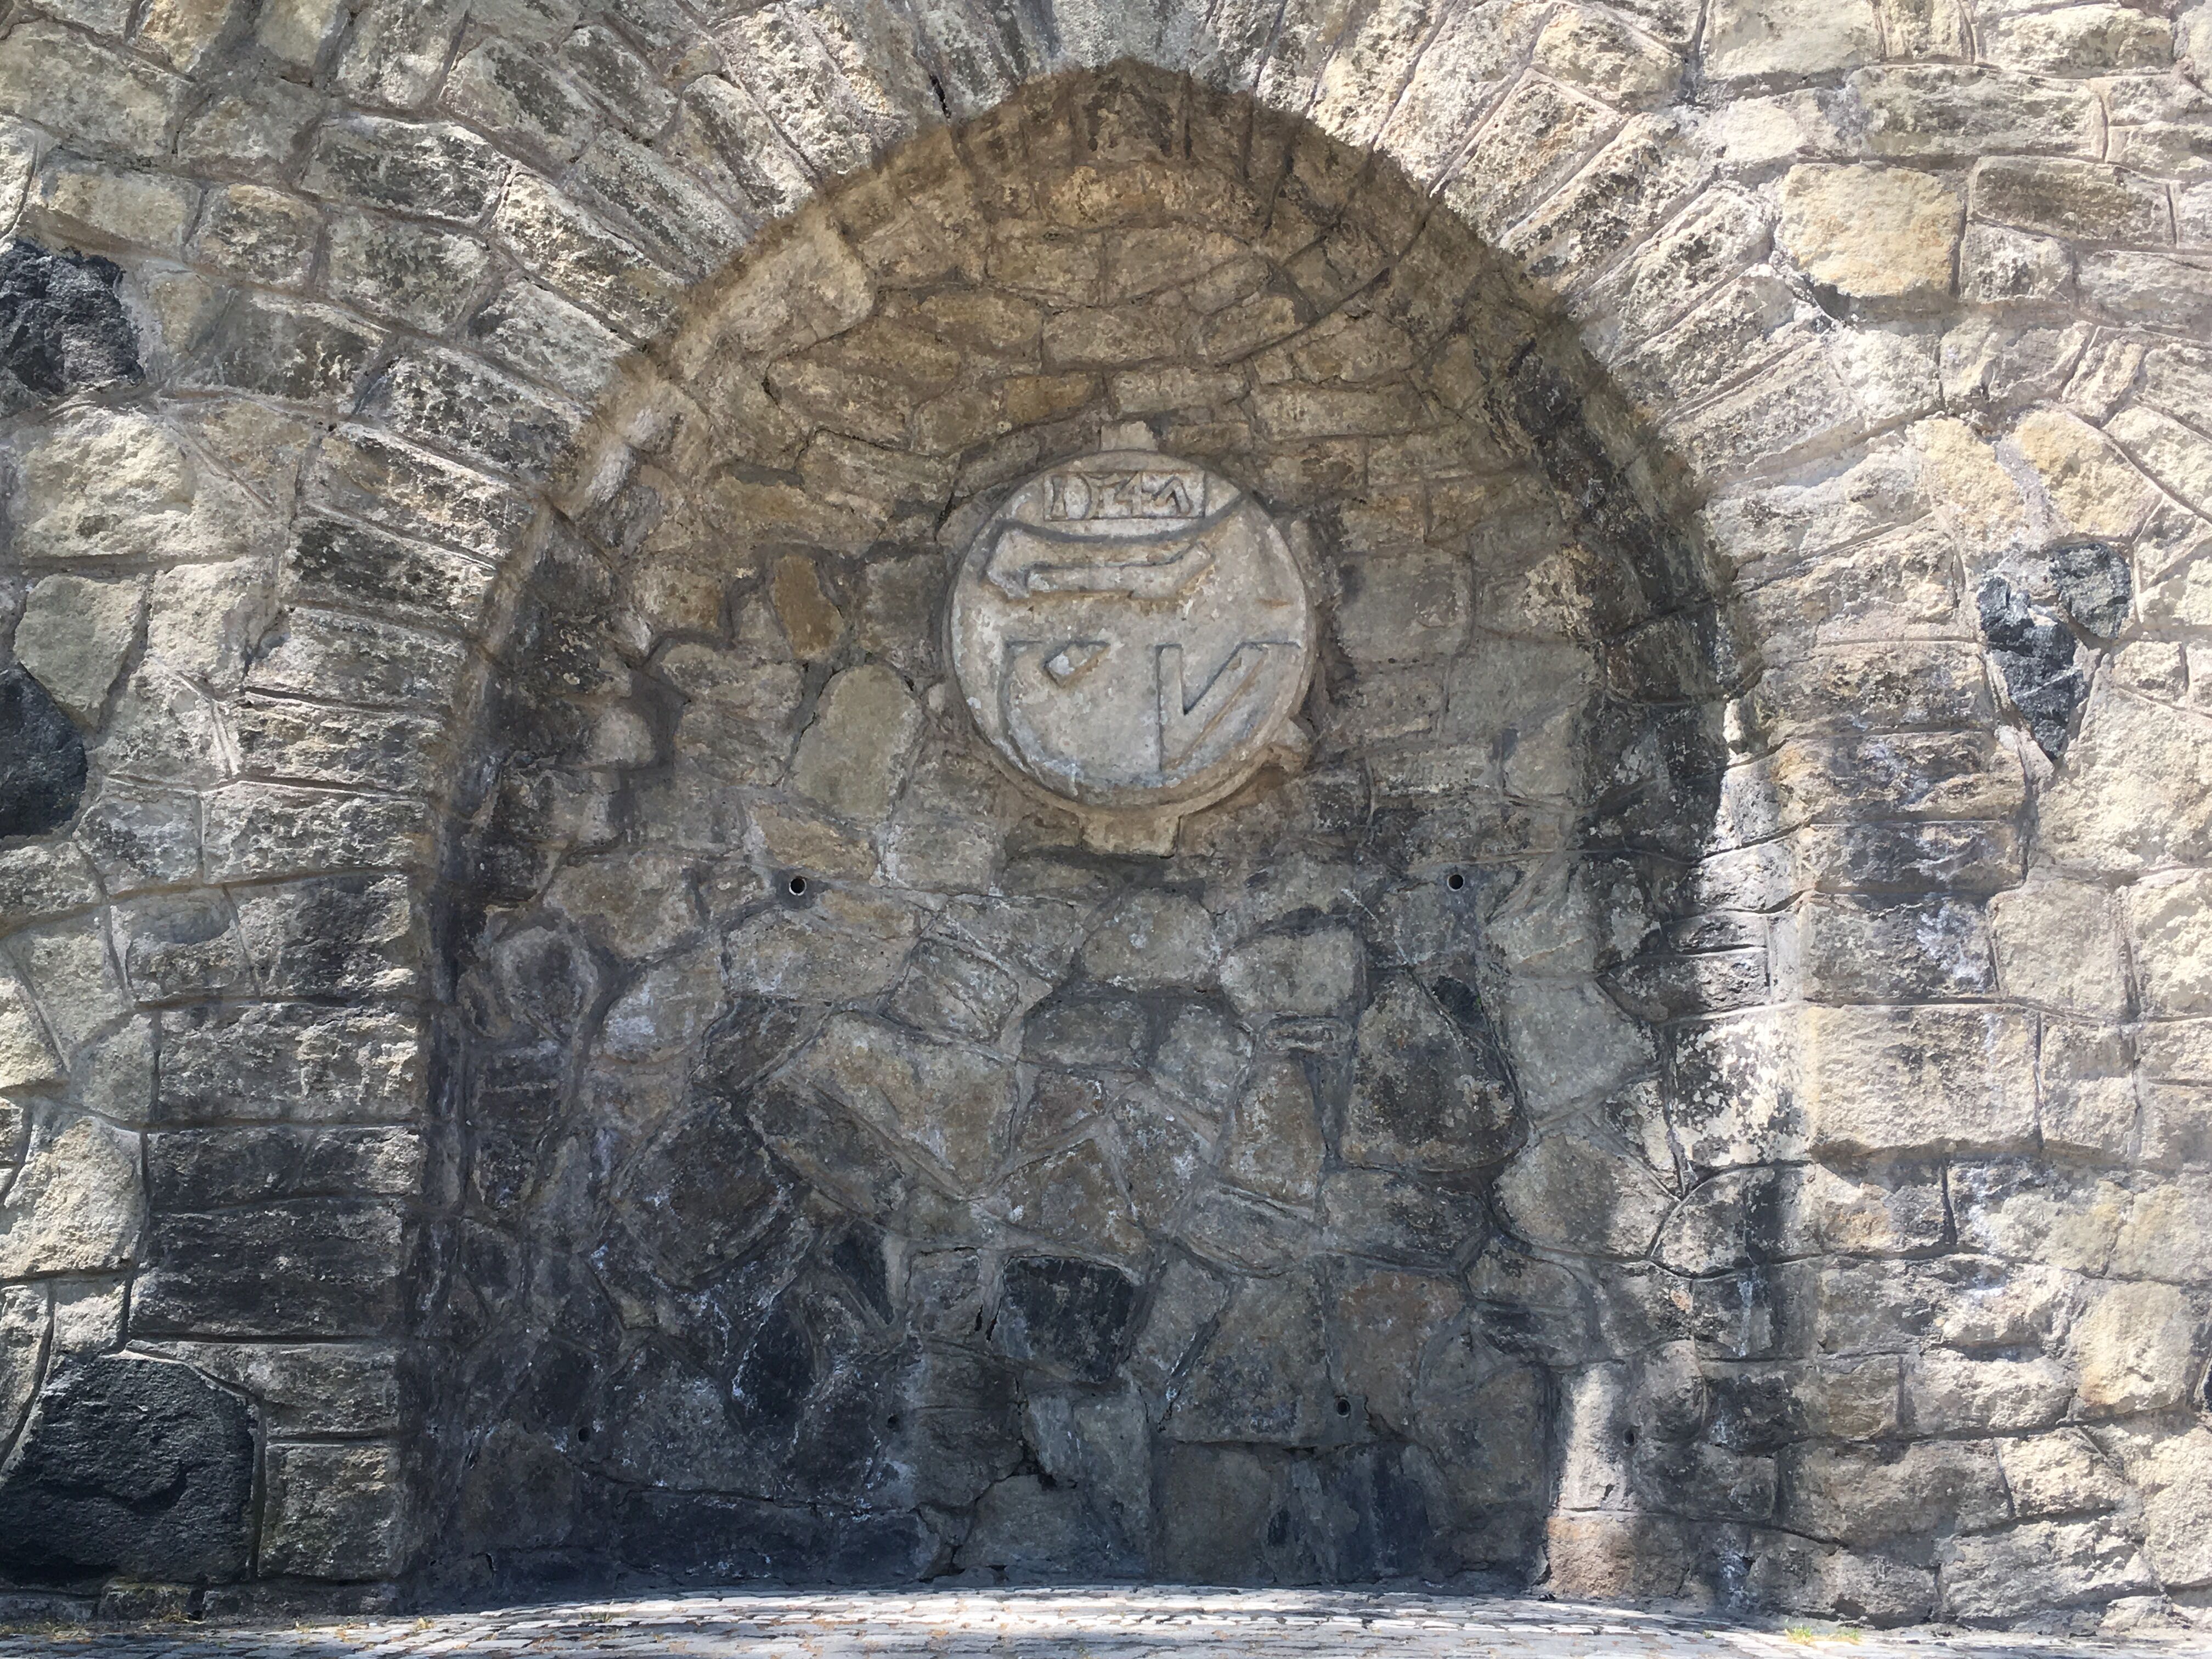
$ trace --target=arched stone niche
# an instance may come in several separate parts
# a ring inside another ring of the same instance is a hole
[[[1755,1520],[1774,1465],[1703,1443],[1697,1352],[1744,1352],[1770,1309],[1748,1279],[1664,1271],[1650,1259],[1714,1091],[1662,1059],[1656,1024],[1765,978],[1762,941],[1698,921],[1684,874],[1711,828],[1724,764],[1719,701],[1740,676],[1704,562],[1606,390],[1507,268],[1391,167],[1284,116],[1170,75],[1121,67],[1025,88],[988,116],[915,142],[765,236],[711,285],[600,416],[643,459],[550,529],[488,692],[448,876],[453,1026],[443,1063],[459,1156],[450,1243],[427,1335],[447,1362],[434,1404],[436,1561],[526,1574],[587,1567],[884,1579],[955,1573],[1295,1581],[1553,1577],[1670,1593],[1721,1577],[1723,1534],[1688,1550],[1675,1520]],[[1211,471],[1279,526],[1313,602],[1318,659],[1285,742],[1236,793],[1186,816],[1162,851],[1126,851],[994,762],[946,660],[947,592],[973,536],[1024,479],[1102,446],[1144,446]],[[1611,1480],[1646,1519],[1604,1498],[1568,1488]]]

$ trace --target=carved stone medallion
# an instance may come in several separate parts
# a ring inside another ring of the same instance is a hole
[[[970,713],[999,758],[1020,778],[1079,811],[1091,844],[1116,851],[1167,851],[1181,817],[1235,791],[1276,750],[1302,746],[1291,717],[1304,696],[1314,653],[1315,621],[1301,572],[1273,521],[1252,499],[1206,468],[1146,448],[1114,447],[1047,470],[1017,489],[975,538],[954,586],[949,622],[953,665]]]

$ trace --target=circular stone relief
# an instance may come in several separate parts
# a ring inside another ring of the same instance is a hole
[[[949,623],[954,669],[973,719],[1000,758],[1020,777],[1081,811],[1093,843],[1133,850],[1166,850],[1181,817],[1231,793],[1294,733],[1290,720],[1304,696],[1315,649],[1312,610],[1298,567],[1271,517],[1235,486],[1204,467],[1148,449],[1111,448],[1050,468],[1018,488],[975,536],[953,587]]]

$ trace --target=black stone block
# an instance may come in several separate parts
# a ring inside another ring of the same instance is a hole
[[[0,837],[45,835],[66,824],[77,809],[87,775],[87,756],[82,736],[46,689],[21,665],[0,671]]]
[[[1011,1358],[1043,1362],[1084,1381],[1103,1382],[1110,1379],[1122,1359],[1136,1299],[1136,1285],[1117,1269],[1072,1259],[1039,1256],[1017,1259],[1008,1265],[992,1335],[997,1346]]]
[[[2026,720],[2038,744],[2055,760],[2063,755],[2070,739],[2072,719],[2088,690],[2088,678],[2074,664],[2078,643],[2064,620],[2033,604],[2002,578],[1990,577],[1977,594],[1979,617],[1992,661],[2003,681],[2008,696]]]
[[[404,1229],[398,1206],[352,1201],[303,1200],[273,1204],[259,1208],[158,1215],[151,1234],[149,1261],[134,1295],[134,1326],[145,1334],[316,1338],[382,1335],[398,1327],[403,1308]]]
[[[27,1577],[68,1579],[108,1571],[167,1582],[236,1577],[247,1565],[247,1514],[253,1474],[253,1430],[246,1404],[186,1366],[117,1355],[66,1362],[49,1378],[15,1454],[0,1474],[0,1567]]]
[[[117,295],[122,272],[112,262],[95,257],[52,252],[17,238],[0,246],[0,413],[11,413],[76,390],[143,379],[136,331]]]
[[[2100,641],[2118,636],[2130,618],[2132,593],[2132,576],[2125,549],[2096,538],[2062,544],[2048,555],[2051,580],[2061,606],[2082,631]]]

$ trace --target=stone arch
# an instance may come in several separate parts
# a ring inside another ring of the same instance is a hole
[[[1686,1365],[1658,1334],[1683,1321],[1644,1260],[1681,1187],[1656,1028],[1704,1005],[1667,938],[1683,869],[1710,838],[1727,762],[1719,708],[1743,672],[1698,545],[1621,440],[1635,425],[1522,280],[1393,166],[1187,78],[1126,64],[1035,85],[981,118],[915,140],[766,234],[696,297],[599,418],[629,440],[549,526],[459,807],[452,941],[460,1234],[447,1286],[453,1489],[441,1557],[746,1575],[777,1556],[866,1578],[965,1571],[1286,1579],[1537,1573],[1591,1585],[1586,1516],[1555,1516],[1570,1412],[1648,1414]],[[1323,617],[1324,660],[1302,711],[1311,754],[1187,820],[1167,856],[1116,856],[996,773],[952,690],[940,636],[950,562],[1012,484],[1113,432],[1219,472],[1285,524]],[[1636,1559],[1637,1508],[1682,1515],[1680,1424],[1655,1433],[1601,1547]],[[1599,1321],[1652,1328],[1595,1374]]]
[[[1681,459],[1768,660],[1700,877],[1778,922],[1778,1005],[1686,1025],[1668,1064],[1713,1115],[1690,1203],[1726,1244],[1785,1229],[1778,1326],[1705,1379],[1711,1437],[1774,1477],[1773,1529],[1747,1521],[1747,1593],[1820,1610],[1997,1619],[2158,1585],[2193,1595],[2205,1443],[2185,1405],[2201,1376],[2202,1289],[2175,1232],[2202,1158],[2190,924],[2207,767],[2185,695],[2203,526],[2202,391],[2185,343],[2203,317],[2186,157],[2203,120],[2189,15],[2095,40],[1990,17],[1881,15],[1869,0],[1777,61],[1768,6],[1575,13],[1035,10],[768,8],[734,21],[727,75],[702,74],[700,20],[636,5],[545,52],[567,15],[407,10],[26,17],[0,45],[9,155],[32,177],[12,292],[60,347],[11,366],[12,556],[30,580],[14,647],[76,696],[14,715],[64,796],[75,763],[54,711],[95,740],[77,817],[10,847],[7,1262],[5,1420],[39,1425],[38,1381],[83,1398],[70,1354],[181,1358],[251,1401],[269,1435],[250,1525],[262,1574],[377,1584],[417,1559],[404,1382],[409,1264],[451,1260],[421,1009],[438,981],[430,918],[465,872],[431,860],[427,804],[470,793],[447,727],[503,552],[526,539],[532,478],[568,448],[616,361],[756,226],[951,112],[978,116],[1045,73],[1133,53],[1379,149],[1537,273],[1638,416]],[[1672,1589],[1669,1528],[1612,1510],[1600,1481],[1586,1530],[1588,1585]],[[2053,1260],[2027,1214],[2103,1214],[2122,1206],[2124,1247]],[[191,1171],[213,1147],[273,1170],[244,1198]],[[2013,1497],[2015,1465],[2079,1473],[2075,1500]],[[575,465],[555,479],[559,501],[586,515],[601,472]],[[295,1145],[343,1143],[345,1173],[299,1174]],[[380,264],[386,231],[434,279],[415,287]],[[440,435],[453,398],[483,397],[471,442]],[[2051,939],[2087,941],[2079,973],[2051,971]],[[1954,1317],[1966,1300],[2014,1310],[1990,1325]],[[403,1198],[427,1141],[429,1204]],[[85,663],[54,618],[85,617]],[[1963,578],[2002,583],[1962,611]],[[349,1137],[311,1127],[339,1102]],[[2113,599],[2130,563],[2144,599]]]

